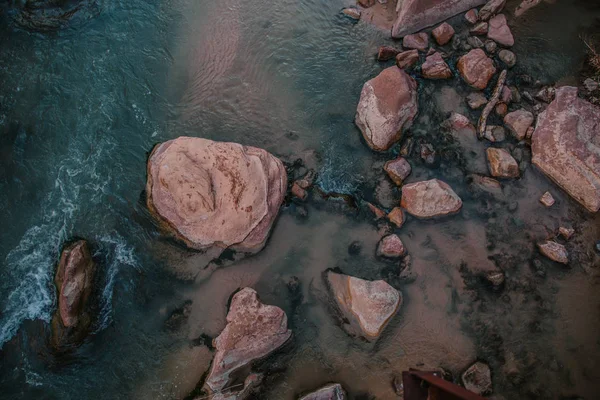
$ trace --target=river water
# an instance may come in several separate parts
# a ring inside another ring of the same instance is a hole
[[[183,398],[193,393],[213,357],[207,343],[224,328],[228,300],[236,288],[254,286],[264,302],[284,308],[295,337],[286,347],[256,366],[268,374],[257,399],[290,399],[330,381],[341,382],[353,399],[396,399],[391,381],[408,367],[443,368],[456,377],[477,358],[491,365],[495,392],[507,398],[595,398],[600,390],[600,299],[597,276],[600,258],[593,248],[600,235],[600,217],[589,214],[530,165],[528,147],[510,143],[522,162],[523,178],[504,183],[504,192],[494,197],[471,191],[466,174],[486,171],[481,143],[458,143],[438,127],[451,110],[469,113],[462,98],[470,91],[459,79],[438,83],[420,81],[420,113],[411,133],[416,142],[432,143],[438,152],[438,162],[428,167],[413,152],[411,182],[436,177],[449,182],[466,204],[459,215],[438,221],[410,221],[398,231],[411,256],[414,282],[398,279],[399,265],[382,261],[373,255],[380,229],[361,205],[363,200],[394,204],[400,197],[380,169],[393,154],[372,154],[352,121],[362,85],[384,67],[373,59],[378,45],[391,43],[388,33],[364,23],[356,24],[338,14],[350,1],[209,2],[202,0],[96,0],[93,14],[60,31],[34,32],[20,26],[9,6],[0,8],[0,200],[5,229],[0,231],[0,390],[5,399],[92,399]],[[325,192],[352,195],[353,202],[313,195],[307,205],[286,203],[265,249],[256,256],[240,259],[229,255],[213,263],[161,235],[144,205],[145,161],[154,144],[182,135],[196,136],[263,147],[288,162],[300,158],[319,173],[318,186]],[[544,82],[576,83],[585,52],[578,35],[600,29],[600,6],[595,1],[565,1],[542,6],[510,24],[516,37],[517,74],[527,73]],[[47,349],[48,323],[57,303],[52,275],[63,243],[78,236],[89,240],[99,268],[94,306],[97,317],[91,337],[75,352],[58,356]],[[367,279],[383,278],[404,293],[404,306],[374,345],[347,336],[335,319],[322,275],[329,267]],[[574,226],[578,234],[568,245],[573,261],[568,269],[541,258],[534,245],[562,225]],[[480,276],[497,268],[505,272],[507,281],[502,291],[492,290]],[[548,189],[558,201],[552,209],[543,209],[537,198]],[[171,323],[184,304],[187,318]],[[464,25],[459,16],[451,21],[456,28]]]

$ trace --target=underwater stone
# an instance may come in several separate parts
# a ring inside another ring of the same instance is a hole
[[[452,73],[448,65],[439,53],[437,51],[431,55],[427,57],[425,62],[422,65],[422,73],[424,78],[431,79],[447,79],[452,77]]]
[[[546,191],[541,197],[540,199],[539,199],[542,204],[547,207],[552,207],[550,206],[554,205],[555,201],[552,195],[549,191]]]
[[[396,185],[401,186],[403,182],[410,174],[412,169],[410,165],[406,159],[402,157],[396,158],[398,159],[387,161],[384,166],[384,169],[389,176],[396,184]]]
[[[380,61],[387,61],[392,59],[396,57],[400,50],[390,46],[380,46],[379,50],[378,51],[377,60]]]
[[[401,206],[410,214],[420,218],[429,218],[447,215],[457,213],[462,208],[462,201],[449,185],[444,182],[436,179],[418,182],[405,185],[402,189],[402,193]]]
[[[538,243],[537,245],[541,253],[548,258],[554,261],[564,264],[568,264],[568,252],[564,246],[554,241],[549,240],[542,243]]]
[[[494,41],[503,46],[510,47],[514,45],[514,38],[510,29],[507,24],[506,18],[503,14],[499,14],[492,18],[489,22],[489,27],[487,35],[488,39],[494,40]]]
[[[525,139],[527,131],[532,125],[535,119],[532,113],[524,109],[520,109],[507,114],[504,118],[504,124],[512,134],[517,140],[521,140]]]
[[[403,38],[402,44],[404,48],[409,49],[414,49],[424,51],[429,47],[429,37],[427,33],[421,32],[422,33],[408,35]]]
[[[392,234],[384,237],[379,243],[377,249],[377,255],[390,258],[397,258],[402,256],[406,254],[406,250],[400,238],[396,234]]]

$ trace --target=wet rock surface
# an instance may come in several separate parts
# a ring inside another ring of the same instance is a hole
[[[394,47],[388,46],[381,46],[378,51],[377,60],[380,61],[387,61],[395,58],[400,51]]]
[[[147,205],[154,217],[161,222],[164,229],[194,249],[227,248],[247,252],[257,252],[263,248],[285,195],[287,180],[285,169],[281,161],[264,150],[234,143],[216,142],[199,138],[181,137],[156,146],[149,157],[147,167]]]
[[[577,89],[573,87],[561,87],[556,90],[556,99],[538,117],[535,130],[532,137],[532,163],[537,167],[591,212],[597,212],[600,208],[600,109],[577,96]]]
[[[408,35],[403,38],[402,46],[406,49],[414,49],[418,50],[423,51],[427,50],[429,46],[429,37],[427,33],[423,32],[420,33]]]
[[[496,69],[491,59],[487,56],[483,50],[479,49],[474,49],[459,59],[457,66],[462,77],[468,84],[477,89],[485,89],[493,75],[496,73]]]
[[[488,148],[486,152],[491,175],[495,177],[506,178],[517,178],[520,174],[519,167],[516,161],[509,152],[504,149],[496,148]]]
[[[462,208],[462,201],[449,185],[444,182],[437,179],[433,179],[428,181],[424,181],[403,185],[402,192],[401,206],[411,215],[421,218],[429,218],[443,216],[457,213]]]
[[[548,240],[537,245],[541,253],[548,258],[559,263],[568,264],[569,260],[568,252],[564,246],[554,241]]]
[[[249,365],[254,361],[266,356],[279,348],[289,340],[292,334],[291,330],[287,329],[287,316],[280,308],[261,303],[255,290],[248,288],[244,288],[233,296],[227,316],[227,326],[213,342],[216,351],[210,371],[205,383],[211,393],[220,394],[227,386],[233,373]]]
[[[331,384],[321,388],[316,391],[301,397],[299,400],[347,400],[346,394],[343,388],[340,384]]]
[[[418,111],[417,94],[417,82],[401,69],[394,66],[384,70],[376,77],[365,83],[362,90],[357,110],[355,121],[369,146],[375,151],[385,151],[401,138],[403,131],[410,126]]]
[[[442,46],[449,43],[455,33],[454,27],[445,22],[440,25],[434,29],[433,28],[432,34],[438,45]]]
[[[91,324],[91,316],[89,312],[90,299],[93,289],[93,283],[96,267],[91,255],[87,242],[83,239],[67,245],[62,251],[55,276],[55,282],[58,292],[58,308],[52,320],[52,341],[55,347],[59,348],[79,343],[87,334]]]
[[[425,78],[430,79],[447,79],[452,77],[452,73],[448,65],[439,53],[436,52],[426,58],[426,61],[422,65],[422,73]]]
[[[484,21],[488,20],[496,14],[502,11],[506,4],[506,0],[489,0],[479,11],[479,17],[478,15],[479,20]]]
[[[383,280],[371,281],[361,279],[329,271],[327,275],[328,284],[332,293],[341,312],[350,322],[343,327],[351,334],[355,334],[370,340],[376,340],[390,320],[396,314],[402,303],[402,294]]]

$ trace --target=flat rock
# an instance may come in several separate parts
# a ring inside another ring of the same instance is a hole
[[[402,303],[402,294],[383,280],[369,281],[342,274],[335,273],[330,271],[326,274],[329,286],[341,312],[349,322],[349,326],[344,327],[350,333],[362,336],[369,340],[374,340],[378,338],[385,327],[399,309]]]
[[[404,69],[409,69],[415,66],[419,60],[419,55],[418,50],[407,50],[409,51],[404,51],[400,53],[396,56],[396,64],[399,68]]]
[[[406,159],[400,156],[399,158],[385,162],[384,169],[390,178],[399,186],[401,186],[403,182],[410,174],[412,169],[410,165]]]
[[[398,38],[416,32],[444,21],[453,16],[465,12],[486,2],[484,0],[406,0],[397,3],[397,8],[398,16],[392,28],[392,38]]]
[[[502,11],[506,4],[506,0],[490,0],[480,9],[478,18],[482,21],[487,21],[496,14]]]
[[[489,23],[489,27],[487,37],[492,40],[503,46],[510,47],[514,45],[514,38],[510,29],[508,26],[506,18],[503,14],[499,14],[490,19]]]
[[[438,45],[442,46],[448,43],[452,38],[455,33],[454,27],[445,22],[440,25],[434,29],[433,28],[432,34]]]
[[[517,178],[520,174],[519,167],[516,161],[509,152],[504,149],[490,147],[486,151],[491,176],[505,178]]]
[[[343,388],[340,384],[334,383],[336,384],[330,384],[319,389],[318,390],[300,398],[299,400],[346,400],[347,398],[346,394]]]
[[[261,303],[255,290],[248,288],[244,288],[233,296],[226,319],[227,325],[221,333],[213,342],[216,351],[210,371],[206,381],[206,385],[212,393],[220,393],[228,384],[232,374],[250,364],[255,360],[262,358],[279,348],[288,341],[292,333],[287,327],[287,318],[285,312],[278,307]]]
[[[489,26],[488,22],[478,22],[474,27],[470,29],[470,33],[474,35],[486,35],[488,31],[489,27]]]
[[[263,248],[285,195],[287,184],[286,171],[281,161],[264,150],[235,143],[216,142],[202,138],[180,137],[155,146],[149,158],[147,165],[147,205],[154,217],[162,223],[163,228],[195,249],[226,248],[248,252],[256,252]]]
[[[501,183],[495,179],[485,176],[477,174],[470,175],[471,182],[469,187],[475,191],[482,192],[486,192],[491,194],[495,196],[499,196],[503,195]]]
[[[365,83],[362,90],[357,110],[355,121],[369,146],[375,151],[384,151],[388,149],[401,138],[403,131],[410,127],[418,111],[417,92],[417,82],[401,69],[394,66],[384,70],[376,77]]]
[[[429,38],[428,34],[424,32],[408,35],[403,38],[402,46],[407,49],[414,49],[424,51],[429,47]]]
[[[456,213],[462,208],[462,201],[449,185],[444,182],[437,179],[431,180],[418,182],[404,185],[402,189],[402,193],[401,206],[410,214],[420,218],[429,218],[443,216]]]
[[[396,258],[401,257],[406,254],[406,250],[400,238],[396,234],[392,234],[386,236],[382,238],[378,245],[377,250],[377,255],[390,258]]]
[[[427,57],[425,62],[422,65],[422,73],[424,78],[431,79],[447,79],[452,77],[452,73],[448,65],[439,53],[437,51],[431,55]]]
[[[481,362],[477,362],[472,365],[463,373],[462,378],[463,383],[466,389],[478,395],[483,395],[492,391],[492,387],[491,372],[489,366]]]
[[[542,243],[537,244],[538,248],[543,255],[552,260],[564,264],[568,264],[568,252],[564,246],[554,241],[549,240]]]
[[[556,98],[538,117],[535,130],[532,136],[532,163],[591,212],[597,212],[600,208],[600,109],[577,96],[577,87],[561,87],[556,90]]]
[[[509,68],[512,68],[515,64],[516,66],[516,56],[512,51],[504,49],[503,49],[498,52],[498,56],[501,61]]]
[[[91,317],[89,313],[89,301],[93,288],[93,280],[96,268],[85,240],[80,240],[66,246],[62,251],[55,277],[55,282],[58,292],[58,308],[52,320],[52,343],[57,347],[74,344],[82,340],[88,332],[91,322]]]
[[[504,123],[506,127],[509,131],[516,139],[520,141],[525,139],[527,131],[532,125],[535,119],[534,115],[530,112],[524,109],[520,109],[507,114],[504,118]]]
[[[575,234],[575,230],[573,228],[569,228],[561,226],[559,229],[559,234],[566,240],[570,240],[573,236]]]
[[[474,49],[460,58],[457,65],[459,72],[466,83],[475,88],[481,90],[486,88],[492,76],[496,73],[496,69],[492,61],[485,53],[482,49]]]

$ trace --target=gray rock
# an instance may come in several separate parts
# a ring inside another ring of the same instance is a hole
[[[473,48],[480,48],[484,47],[484,45],[483,41],[479,38],[475,36],[471,36],[467,38],[467,43]]]
[[[516,55],[511,51],[504,49],[498,53],[498,55],[499,59],[510,68],[512,68],[516,63]]]

